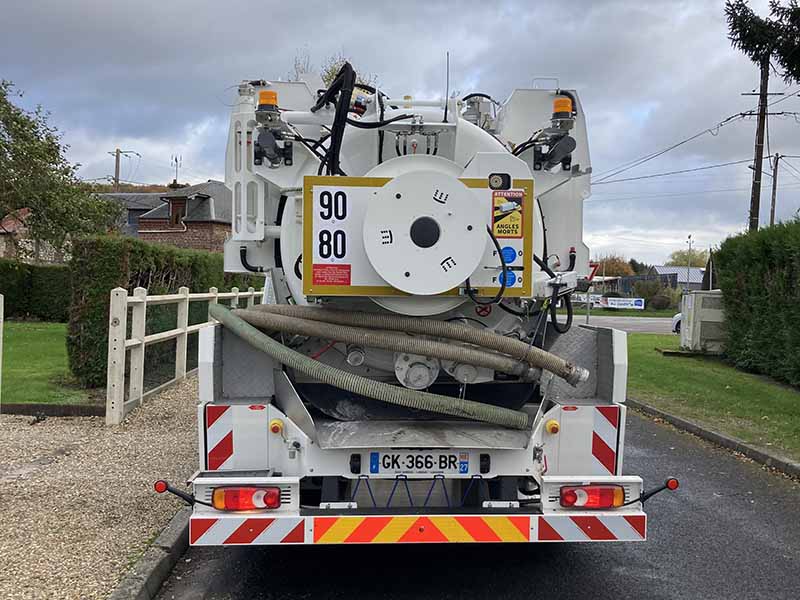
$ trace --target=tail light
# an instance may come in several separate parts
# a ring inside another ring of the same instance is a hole
[[[240,511],[280,508],[281,503],[280,487],[265,487],[233,486],[231,487],[222,487],[214,489],[212,496],[212,503],[215,509],[219,510]]]
[[[560,506],[570,508],[597,509],[611,508],[622,506],[625,501],[625,496],[624,487],[617,485],[584,485],[580,486],[565,486],[560,488]]]

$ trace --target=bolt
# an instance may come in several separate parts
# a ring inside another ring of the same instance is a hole
[[[406,271],[404,275],[406,276],[404,277],[410,277],[410,272]]]
[[[472,225],[468,225],[467,228],[468,231],[472,231],[473,228]]]
[[[397,193],[395,197],[397,198],[395,199],[399,199],[401,198],[401,194],[399,193]]]

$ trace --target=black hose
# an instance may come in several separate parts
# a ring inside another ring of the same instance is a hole
[[[499,278],[501,286],[496,295],[490,300],[486,301],[482,301],[478,299],[470,285],[470,281],[468,277],[465,283],[466,287],[466,291],[471,300],[476,304],[481,305],[487,305],[499,303],[505,293],[507,274],[507,269],[504,257],[500,246],[490,227],[487,224],[486,229],[496,248],[501,265],[501,275]]]
[[[302,280],[303,277],[300,268],[300,264],[302,260],[303,257],[302,252],[297,258],[294,264],[294,273],[298,279]]]
[[[390,119],[377,121],[363,121],[347,118],[347,124],[358,128],[367,129],[377,129],[385,126],[397,121],[410,119],[414,117],[414,115],[408,114],[404,114]]]
[[[331,128],[330,142],[326,158],[319,167],[325,166],[327,175],[343,175],[339,165],[340,153],[345,127],[347,123],[347,115],[349,111],[349,106],[356,80],[356,74],[349,62],[345,62],[342,66],[333,82],[323,93],[311,109],[312,113],[331,103],[335,105],[334,119]]]
[[[562,334],[567,332],[571,327],[573,320],[573,307],[570,294],[565,294],[563,297],[564,302],[567,313],[567,320],[563,325],[558,322],[557,317],[557,304],[559,296],[558,287],[554,287],[553,294],[551,299],[550,308],[551,322],[555,331]]]
[[[240,261],[243,267],[247,270],[251,272],[260,273],[264,273],[264,268],[260,266],[251,265],[247,259],[247,246],[242,245],[244,246],[240,246]]]
[[[534,261],[539,267],[544,272],[552,278],[556,278],[556,275],[548,265],[540,258],[535,254],[533,255]]]
[[[462,98],[462,102],[465,102],[473,98],[481,98],[486,99],[496,104],[498,104],[490,95],[483,93],[472,93],[467,95]]]

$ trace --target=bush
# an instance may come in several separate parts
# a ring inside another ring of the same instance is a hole
[[[113,236],[96,236],[77,240],[73,245],[71,267],[74,275],[67,344],[70,369],[82,384],[89,387],[104,386],[106,379],[107,343],[110,291],[117,287],[123,287],[131,294],[136,287],[145,287],[150,295],[176,293],[182,285],[194,292],[208,291],[211,286],[227,292],[232,287],[243,289],[263,286],[261,278],[223,274],[223,254],[145,243],[135,239]],[[176,308],[173,304],[147,308],[147,334],[175,328]],[[168,343],[147,347],[146,362],[156,364],[169,354]],[[207,309],[205,303],[193,302],[190,306],[190,323],[204,322]],[[155,351],[161,346],[162,352]]]
[[[615,291],[611,291],[603,293],[602,297],[609,298],[620,298],[624,296],[620,293]]]
[[[4,296],[4,309],[5,317],[32,318],[48,321],[65,322],[67,318],[67,309],[70,299],[70,271],[66,265],[31,265],[12,260],[0,259],[0,291]]]
[[[662,287],[660,280],[656,279],[651,279],[649,280],[642,280],[634,282],[634,296],[642,298],[646,301],[646,306],[648,306],[652,298],[660,294]]]
[[[726,334],[725,353],[737,367],[768,375],[796,386],[800,385],[800,282],[800,219],[726,239],[715,256],[718,281],[723,294]]]
[[[656,310],[661,310],[666,309],[670,307],[672,302],[670,297],[665,295],[656,295],[651,298],[647,307]]]

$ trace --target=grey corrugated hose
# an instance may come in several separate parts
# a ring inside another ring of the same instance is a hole
[[[413,390],[372,380],[326,365],[288,348],[251,325],[222,305],[209,304],[209,314],[233,333],[252,346],[292,369],[323,383],[357,394],[377,400],[409,408],[470,419],[522,430],[529,429],[532,422],[531,416],[523,412],[462,399]]]
[[[540,375],[541,371],[531,367],[526,363],[508,356],[476,348],[436,341],[417,336],[409,336],[401,332],[366,329],[297,318],[262,311],[238,310],[233,312],[249,323],[263,330],[289,332],[311,337],[338,341],[365,347],[376,348],[425,356],[483,367],[531,380]]]
[[[461,341],[503,353],[532,366],[544,369],[564,379],[573,386],[588,380],[589,372],[583,368],[530,344],[483,329],[479,329],[452,322],[416,317],[334,309],[281,304],[266,304],[255,306],[252,310],[329,323],[381,330],[388,330],[419,334]]]

